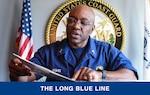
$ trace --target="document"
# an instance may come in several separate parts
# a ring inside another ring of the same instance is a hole
[[[57,81],[74,81],[69,78],[60,74],[53,71],[42,66],[36,64],[28,60],[22,58],[18,55],[14,53],[13,54],[13,55],[21,60],[24,64],[28,66],[31,70],[32,71],[43,76],[47,76],[47,77]]]

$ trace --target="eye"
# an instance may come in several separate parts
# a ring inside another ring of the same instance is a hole
[[[67,19],[68,23],[75,23],[77,21],[73,18],[69,18]]]
[[[81,24],[84,25],[88,25],[89,23],[89,21],[87,20],[81,20]]]
[[[88,21],[88,20],[84,19],[86,20],[81,20],[81,22],[80,23],[84,26],[92,24]]]

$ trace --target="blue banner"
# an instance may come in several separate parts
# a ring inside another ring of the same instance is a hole
[[[147,95],[147,93],[149,93],[150,89],[149,91],[150,86],[150,82],[1,82],[0,85],[0,91],[2,94],[0,95],[48,95],[52,94],[53,95],[57,94],[58,95],[62,94],[67,95],[77,94],[80,95],[84,94],[89,95],[93,94],[94,95]]]

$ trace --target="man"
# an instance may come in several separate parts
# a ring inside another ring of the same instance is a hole
[[[121,51],[109,44],[105,42],[101,42],[91,38],[90,35],[94,29],[95,28],[94,23],[94,18],[95,16],[93,10],[89,7],[85,5],[79,5],[72,9],[67,20],[67,26],[66,30],[67,34],[67,38],[48,45],[42,47],[36,52],[34,56],[30,61],[31,61],[37,64],[45,67],[54,71],[59,71],[56,73],[59,73],[70,78],[72,78],[72,80],[85,81],[90,81],[115,80],[137,80],[138,77],[136,69],[132,66],[131,62],[127,59]],[[13,81],[32,81],[36,79],[39,79],[41,76],[30,71],[30,69],[23,64],[20,60],[15,58],[16,59],[13,59],[9,65],[10,75],[10,79]],[[53,79],[49,78],[48,77],[47,81],[53,81]]]

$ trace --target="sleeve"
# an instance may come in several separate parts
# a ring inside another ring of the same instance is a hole
[[[110,69],[108,70],[116,70],[122,68],[128,69],[133,71],[138,79],[138,74],[136,69],[134,67],[131,62],[123,53],[123,52],[116,48],[110,45],[109,49],[108,50],[109,58],[107,58],[109,62],[108,68]]]
[[[47,46],[44,46],[40,48],[40,50],[39,48],[37,52],[35,52],[34,57],[29,60],[41,66],[44,66],[45,68],[46,64],[46,53],[48,53],[47,48]],[[35,74],[36,78],[36,79],[40,79],[42,76],[38,74]]]

